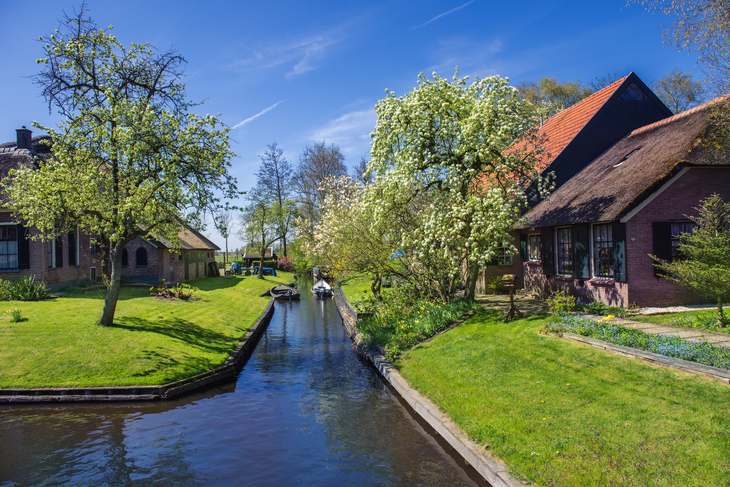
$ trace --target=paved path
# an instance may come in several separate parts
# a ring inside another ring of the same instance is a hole
[[[620,324],[626,327],[640,330],[650,334],[662,334],[678,336],[687,340],[697,342],[707,342],[713,345],[720,347],[730,348],[730,334],[726,333],[709,331],[700,329],[679,327],[666,324],[648,323],[615,317],[607,321]],[[596,315],[586,315],[597,320],[605,317]]]
[[[549,313],[549,307],[545,301],[530,297],[520,296],[515,296],[515,305],[521,312],[527,316],[539,313]],[[506,314],[510,307],[509,295],[491,295],[477,294],[474,299],[486,309],[494,309]]]

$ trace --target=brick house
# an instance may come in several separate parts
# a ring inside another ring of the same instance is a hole
[[[16,220],[11,209],[0,207],[0,279],[12,280],[31,275],[46,282],[50,290],[59,290],[69,286],[85,284],[101,277],[101,266],[91,238],[77,229],[48,242],[31,239],[40,232],[34,228],[28,228]],[[156,240],[136,239],[125,246],[127,264],[123,266],[123,282],[156,282],[163,278],[172,283],[183,282],[206,276],[207,262],[214,262],[214,254],[219,248],[202,235],[187,227],[181,227],[179,235],[180,244],[178,249],[165,239]],[[0,144],[0,180],[8,176],[10,170],[22,167],[38,169],[36,159],[47,160],[51,157],[48,135],[32,137],[32,132],[24,127],[17,130],[17,141]]]
[[[698,140],[713,130],[710,121],[711,110],[723,97],[678,115],[661,117],[644,125],[621,122],[626,132],[584,165],[580,161],[572,166],[578,170],[572,175],[563,165],[561,183],[548,199],[539,203],[525,214],[531,227],[517,229],[512,234],[520,255],[503,254],[495,264],[486,267],[480,287],[484,287],[488,275],[516,274],[527,289],[533,292],[552,292],[561,289],[585,302],[597,300],[613,306],[626,306],[633,303],[643,306],[699,302],[701,298],[657,275],[650,254],[670,260],[676,255],[679,234],[692,230],[687,215],[697,215],[695,208],[703,198],[717,192],[725,201],[730,201],[730,164],[726,152],[710,153],[698,144]],[[632,79],[633,73],[561,113],[565,125],[580,126],[579,130],[572,129],[573,139],[563,137],[562,147],[554,143],[558,156],[547,162],[544,173],[550,172],[588,124],[581,125],[581,120],[591,119],[605,110],[605,105],[616,102],[627,89],[643,91],[630,96],[645,103],[644,114],[650,111],[648,104],[657,105],[648,88]],[[592,97],[604,99],[603,104],[598,110]],[[581,154],[577,153],[572,158],[579,161]],[[549,129],[545,135],[553,139]]]

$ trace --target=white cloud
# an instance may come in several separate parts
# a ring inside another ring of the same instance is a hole
[[[359,152],[366,153],[369,149],[370,133],[374,130],[377,119],[376,114],[374,109],[351,111],[329,122],[324,126],[314,130],[309,135],[310,140],[324,140],[330,143],[336,143],[345,153],[352,152]]]
[[[285,100],[282,100],[263,110],[255,115],[244,120],[232,127],[232,131],[252,121],[262,115],[268,112],[274,108]]]
[[[470,0],[469,2],[438,15],[426,22],[417,26],[412,27],[411,30],[417,29],[425,26],[431,23],[440,18],[450,14],[459,10],[467,6],[476,0]]]

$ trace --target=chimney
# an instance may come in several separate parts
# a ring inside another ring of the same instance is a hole
[[[25,125],[20,129],[16,129],[17,135],[17,149],[32,149],[32,131],[27,129]]]

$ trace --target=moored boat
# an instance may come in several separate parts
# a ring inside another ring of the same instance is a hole
[[[325,280],[321,279],[312,286],[311,291],[315,296],[320,297],[325,297],[333,295],[333,291],[332,286],[328,284]]]
[[[300,300],[300,295],[299,291],[288,286],[278,285],[270,290],[270,294],[275,300],[280,301],[289,301]]]

